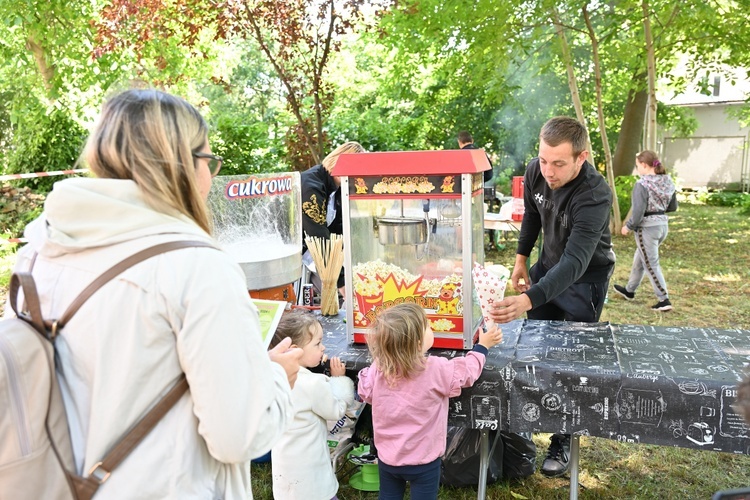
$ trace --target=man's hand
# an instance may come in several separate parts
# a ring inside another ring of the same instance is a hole
[[[527,268],[527,257],[523,255],[517,254],[516,259],[511,277],[511,283],[515,291],[520,294],[529,289],[530,285],[530,281]]]
[[[300,367],[300,360],[303,355],[303,349],[295,347],[291,348],[292,342],[291,338],[287,337],[267,353],[272,361],[278,363],[283,367],[287,375],[290,386],[293,388],[296,381],[298,372]]]
[[[518,318],[527,311],[532,310],[532,305],[528,296],[523,293],[519,295],[507,297],[503,300],[494,304],[489,314],[493,321],[500,324],[509,322]]]

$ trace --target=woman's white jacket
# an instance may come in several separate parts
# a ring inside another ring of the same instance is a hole
[[[101,288],[75,315],[55,342],[59,358],[59,379],[68,416],[77,470],[84,475],[113,445],[175,382],[184,371],[191,388],[100,488],[96,499],[218,499],[251,498],[249,460],[268,452],[281,435],[293,414],[290,388],[283,368],[270,361],[260,339],[257,311],[249,299],[245,278],[239,266],[226,253],[211,248],[187,248],[159,255],[134,266]],[[26,228],[28,243],[19,253],[17,269],[29,269],[32,254],[39,253],[32,268],[46,319],[58,318],[80,291],[107,268],[137,251],[161,242],[176,240],[214,241],[189,219],[150,208],[133,182],[125,180],[78,178],[58,182],[46,200],[44,213]]]

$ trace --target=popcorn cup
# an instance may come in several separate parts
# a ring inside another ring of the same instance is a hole
[[[510,272],[507,268],[501,265],[490,265],[485,268],[476,263],[472,273],[482,312],[486,326],[489,328],[494,325],[494,321],[490,318],[489,313],[494,303],[503,300],[506,287]]]

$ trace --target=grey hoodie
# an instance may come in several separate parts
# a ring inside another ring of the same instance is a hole
[[[677,210],[676,188],[670,177],[664,174],[651,174],[641,176],[634,186],[632,196],[632,209],[631,216],[626,223],[627,229],[634,230],[640,227],[647,227],[668,224],[668,216],[664,212]],[[655,212],[663,212],[655,215],[647,215]]]

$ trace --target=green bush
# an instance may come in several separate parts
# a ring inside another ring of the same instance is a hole
[[[80,153],[86,137],[86,131],[71,118],[65,110],[54,110],[50,113],[38,108],[33,109],[29,108],[27,113],[20,113],[12,128],[12,139],[5,166],[6,173],[32,173],[46,171],[64,170],[73,168]],[[47,193],[58,178],[35,178],[15,182],[18,187],[30,187],[41,193]]]
[[[618,205],[620,210],[620,216],[624,219],[631,207],[631,197],[633,188],[640,176],[635,175],[631,175],[627,176],[619,176],[615,177],[615,188],[617,196]]]

